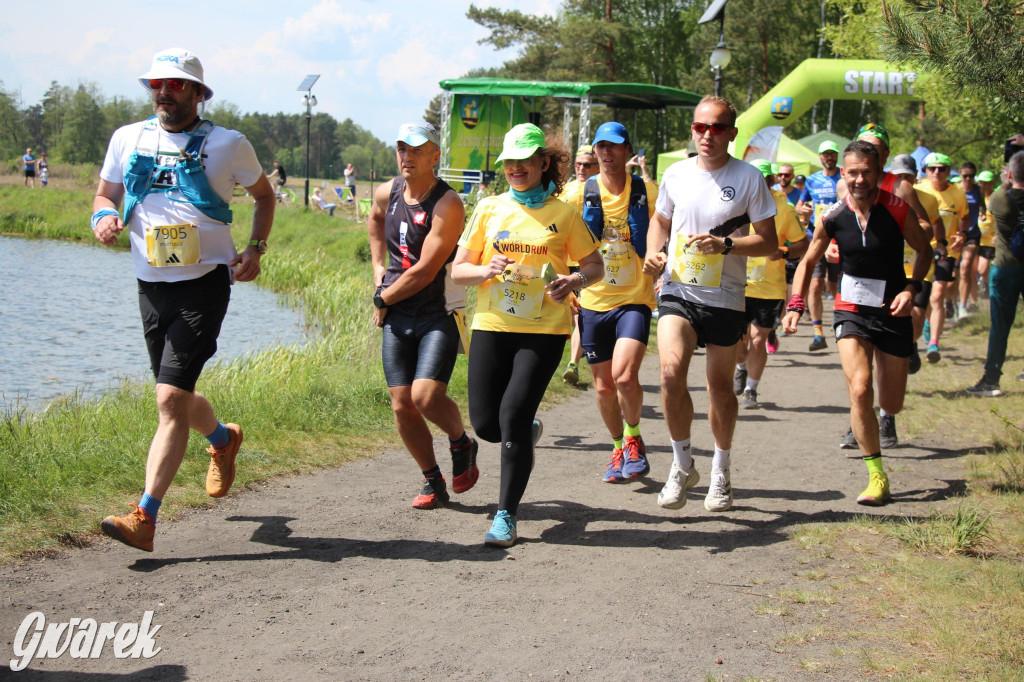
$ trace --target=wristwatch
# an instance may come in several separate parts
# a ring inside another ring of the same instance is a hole
[[[254,246],[261,255],[266,253],[268,248],[268,244],[266,240],[253,239],[248,242],[247,246]]]
[[[920,280],[908,279],[907,284],[915,289],[917,293],[921,293],[923,290],[923,284]]]
[[[732,249],[734,244],[732,239],[729,237],[725,237],[723,241],[724,249],[721,255],[727,255]]]
[[[383,301],[382,295],[383,287],[378,287],[373,297],[373,303],[376,308],[381,309],[388,308],[387,304]]]

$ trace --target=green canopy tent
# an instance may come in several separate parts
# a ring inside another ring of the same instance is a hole
[[[658,129],[656,146],[661,147],[664,133],[661,113],[670,108],[692,108],[700,101],[700,95],[671,87],[639,83],[598,83],[530,81],[496,78],[443,79],[440,84],[443,91],[440,176],[447,180],[476,184],[495,167],[493,161],[500,152],[503,136],[513,126],[527,120],[534,98],[552,97],[563,101],[563,138],[566,142],[575,139],[578,146],[589,143],[591,138],[591,115],[593,106],[605,106],[617,109],[648,110],[658,113]],[[578,108],[578,130],[573,135],[573,108]]]

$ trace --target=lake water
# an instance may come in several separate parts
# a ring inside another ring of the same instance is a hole
[[[69,242],[0,237],[0,409],[6,411],[16,405],[36,410],[57,396],[79,390],[86,396],[95,396],[125,378],[149,379],[151,375],[138,307],[137,281],[134,277],[130,253]],[[218,342],[218,351],[210,363],[278,345],[303,345],[310,338],[301,312],[283,305],[275,294],[250,282],[233,285],[230,305]]]

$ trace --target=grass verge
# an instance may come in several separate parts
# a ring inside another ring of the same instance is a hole
[[[371,271],[365,226],[296,207],[279,208],[259,282],[301,308],[318,331],[317,340],[304,349],[274,348],[229,362],[208,365],[197,389],[209,397],[220,419],[241,423],[246,435],[235,485],[237,490],[270,477],[324,467],[400,445],[394,427],[380,359],[380,333],[370,320]],[[74,392],[52,402],[44,412],[34,414],[8,405],[0,419],[0,561],[9,561],[25,553],[87,543],[105,514],[126,512],[141,494],[146,456],[157,418],[152,382],[127,383],[96,400],[84,400]],[[55,189],[33,193],[18,187],[0,187],[0,233],[81,241],[98,247],[89,228],[92,194],[85,190]],[[185,459],[161,513],[167,519],[184,507],[210,504],[202,486],[208,461],[205,438],[192,434]],[[253,206],[244,200],[234,201],[236,245],[247,241]],[[466,424],[466,356],[459,357],[449,391],[462,408]],[[560,371],[549,387],[549,400],[572,393],[560,380]],[[410,461],[410,492],[416,481],[415,465]],[[114,248],[128,249],[127,236],[123,234]],[[124,341],[143,347],[141,331],[138,338]]]
[[[818,618],[819,638],[835,642],[832,673],[864,677],[1009,680],[1024,680],[1024,537],[1024,385],[1015,379],[1024,357],[1021,311],[1011,337],[1002,386],[1007,395],[997,399],[971,398],[962,392],[981,376],[987,341],[987,317],[984,313],[954,329],[945,342],[942,364],[924,367],[910,382],[906,409],[900,416],[901,439],[928,443],[951,470],[951,478],[967,477],[948,499],[930,506],[935,510],[926,517],[865,515],[847,523],[806,525],[793,532],[801,563],[812,566],[806,578],[831,581],[840,615]],[[759,613],[773,615],[764,605]]]

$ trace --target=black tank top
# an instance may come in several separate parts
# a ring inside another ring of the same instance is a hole
[[[444,194],[453,189],[440,178],[427,197],[421,203],[409,205],[403,199],[404,179],[401,175],[394,178],[385,220],[385,238],[388,254],[388,266],[383,281],[385,288],[395,282],[403,272],[418,262],[424,241],[431,228],[433,211],[436,204]],[[408,298],[392,305],[390,309],[403,315],[424,317],[442,315],[446,313],[445,279],[448,273],[447,267],[441,267],[431,282],[420,291]],[[454,260],[455,248],[445,260],[445,266]]]

